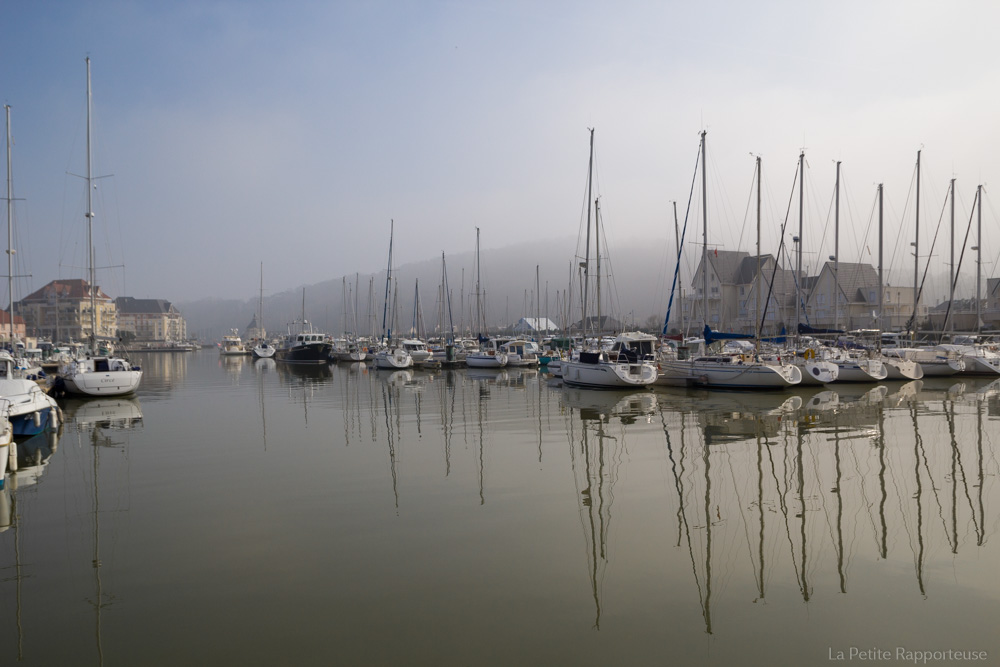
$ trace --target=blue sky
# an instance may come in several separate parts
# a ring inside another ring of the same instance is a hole
[[[701,128],[709,131],[710,243],[726,249],[753,249],[745,216],[755,153],[764,157],[765,251],[774,252],[801,147],[808,154],[806,250],[814,259],[832,253],[830,209],[836,159],[844,162],[841,259],[860,260],[877,241],[866,233],[877,182],[886,186],[887,262],[905,268],[913,218],[911,187],[916,150],[923,148],[922,228],[933,233],[950,177],[958,178],[958,215],[963,232],[977,184],[997,180],[1000,52],[992,46],[1000,8],[987,2],[760,2],[11,2],[5,7],[4,36],[0,43],[0,96],[12,109],[17,272],[33,274],[14,290],[17,298],[57,277],[82,277],[85,253],[84,187],[76,176],[84,167],[85,57],[92,58],[96,174],[114,176],[97,182],[97,264],[126,266],[98,274],[109,293],[185,301],[207,296],[250,298],[256,294],[261,260],[270,292],[384,268],[390,219],[395,219],[396,265],[473,250],[477,225],[485,248],[577,235],[586,177],[588,127],[595,127],[603,218],[618,262],[631,243],[672,246],[672,199],[685,204]],[[986,234],[984,272],[993,275],[997,244]],[[987,207],[983,220],[995,238],[996,215]]]

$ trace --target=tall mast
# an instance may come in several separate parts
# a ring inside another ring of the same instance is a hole
[[[92,133],[91,104],[92,100],[91,87],[90,58],[86,57],[87,75],[87,126],[86,130],[87,168],[86,178],[87,188],[87,240],[89,289],[90,293],[91,335],[91,352],[96,354],[96,307],[93,233],[92,224],[94,216],[92,199],[93,187],[92,164]]]
[[[587,324],[587,305],[589,282],[589,258],[591,226],[592,181],[593,161],[594,129],[590,127],[590,153],[588,169],[587,194],[587,222],[586,237],[585,260],[582,267],[583,271],[582,286],[583,290],[582,315],[581,325],[583,330],[584,338],[586,338]]]
[[[955,179],[951,178],[950,223],[950,261],[949,266],[950,270],[949,289],[949,313],[954,307],[955,268],[954,255],[954,223],[955,201]]]
[[[390,234],[389,257],[387,267],[387,274],[384,304],[382,330],[382,336],[387,338],[386,320],[388,311],[389,303],[391,279],[392,253],[392,246],[394,222],[391,218],[390,225]],[[391,337],[391,331],[388,337]]]
[[[914,246],[914,270],[913,293],[914,306],[911,330],[911,343],[915,342],[916,336],[918,307],[919,303],[918,285],[919,267],[919,225],[920,203],[920,178],[921,150],[918,150],[917,156],[916,173],[916,181],[915,226],[913,248]]]
[[[677,256],[680,257],[680,242],[679,227],[677,211],[677,204],[676,200],[672,202],[673,207],[675,234],[675,246],[677,250]],[[682,341],[685,330],[683,308],[681,308],[681,325],[679,329],[681,331]],[[682,305],[684,302],[684,297],[683,282],[680,280],[680,301]],[[669,326],[669,322],[667,322],[667,326]]]
[[[347,328],[347,317],[348,307],[347,298],[346,275],[342,277],[342,303],[343,307],[342,312],[342,318],[341,329],[346,336]]]
[[[835,238],[833,283],[834,330],[839,329],[839,260],[840,256],[839,249],[839,207],[840,185],[840,172],[841,162],[837,160],[836,167],[835,198]]]
[[[267,337],[263,326],[262,313],[263,278],[263,264],[261,261],[260,270],[260,291],[258,313],[258,334],[262,341]]]
[[[803,241],[804,196],[804,150],[800,152],[799,167],[799,222],[798,245],[796,276],[796,326],[795,335],[798,335],[798,326],[801,322],[802,282],[802,263]]]
[[[982,327],[981,312],[981,303],[980,299],[981,291],[981,276],[982,272],[981,263],[982,241],[981,228],[982,190],[981,183],[977,188],[977,199],[978,203],[977,216],[977,244],[976,248],[977,254],[976,267],[977,265],[976,288],[976,331],[978,334]]]
[[[480,228],[476,226],[476,254],[475,258],[476,268],[476,327],[480,330],[476,333],[479,335],[484,335],[483,319],[480,294],[480,235]]]
[[[883,276],[883,184],[878,184],[878,211],[879,219],[878,242],[878,260],[879,306],[877,323],[879,332],[879,339],[878,348],[881,349],[881,332],[883,328],[884,285]]]
[[[14,252],[13,248],[12,235],[13,215],[12,217],[13,199],[12,166],[11,150],[12,146],[10,124],[10,105],[5,105],[7,134],[6,138],[7,174],[7,205],[8,259],[8,290],[10,299],[9,304],[9,317],[10,327],[9,342],[11,353],[14,354],[13,288],[13,274],[12,259]]]
[[[703,221],[703,255],[702,259],[703,273],[703,313],[704,323],[707,328],[709,322],[708,309],[708,254],[707,249],[708,245],[707,234],[707,190],[706,192],[707,179],[705,166],[706,136],[707,132],[703,130],[701,134],[702,139],[701,143],[702,175],[702,199]]]
[[[598,346],[603,332],[603,328],[601,304],[601,288],[600,255],[600,218],[599,199],[594,199],[595,211],[594,223],[595,233],[596,279],[596,298],[597,327]]]
[[[760,294],[761,286],[760,282],[761,266],[761,250],[760,246],[761,224],[761,156],[756,156],[757,185],[756,192],[757,197],[756,206],[757,238],[756,244],[757,258],[757,268],[754,287],[755,295],[755,344],[759,347],[762,322],[762,317],[760,303]]]
[[[536,333],[536,337],[538,334],[538,329],[540,325],[540,288],[539,265],[536,263],[536,321],[535,325]],[[539,340],[542,338],[539,335]]]

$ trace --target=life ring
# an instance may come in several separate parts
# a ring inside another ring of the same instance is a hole
[[[803,355],[806,360],[810,360],[814,358],[815,356],[815,351],[811,349],[806,349]]]

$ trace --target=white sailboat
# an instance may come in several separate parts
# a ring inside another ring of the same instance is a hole
[[[390,222],[390,242],[383,315],[382,340],[383,347],[374,354],[374,361],[376,368],[390,370],[399,370],[411,368],[413,364],[413,359],[407,351],[392,338],[392,329],[395,319],[395,308],[393,308],[390,318],[389,304],[392,287],[391,277],[392,271],[392,253],[394,221]]]
[[[562,362],[561,369],[564,384],[576,387],[609,389],[616,388],[632,388],[650,386],[657,378],[657,368],[652,362],[639,358],[631,358],[623,354],[616,354],[613,360],[608,352],[597,346],[592,349],[580,352],[578,356]],[[587,187],[587,239],[584,261],[581,266],[583,270],[583,292],[582,327],[587,328],[587,307],[589,284],[590,256],[591,209],[593,178],[593,164],[594,130],[590,128],[590,152]],[[597,321],[601,322],[600,311],[600,254],[599,249],[596,254],[596,277],[598,313]],[[598,238],[600,233],[599,212],[594,227]]]
[[[477,349],[469,350],[466,356],[466,365],[471,368],[504,368],[507,364],[507,356],[499,348],[496,341],[487,337],[488,328],[486,322],[486,317],[481,290],[480,249],[480,229],[476,227],[476,249],[475,253],[476,275],[476,321],[475,325],[479,330],[478,339],[479,343]]]
[[[87,70],[87,213],[88,254],[90,305],[90,354],[75,360],[60,370],[60,377],[66,391],[75,394],[98,396],[112,396],[132,393],[139,387],[143,371],[137,366],[132,366],[127,359],[109,354],[100,354],[97,345],[96,297],[93,234],[93,182],[91,140],[91,88],[90,61],[89,56],[86,60]]]
[[[779,358],[773,361],[763,359],[757,352],[738,354],[696,354],[685,357],[670,348],[661,348],[660,369],[657,384],[677,386],[703,386],[713,388],[740,389],[779,389],[800,384],[803,374],[798,367]],[[707,203],[705,157],[705,145],[706,131],[701,133],[700,158],[702,173],[702,194],[703,232],[702,267],[704,284],[703,293],[703,315],[708,331],[708,263],[707,240]],[[760,157],[757,161],[757,176],[758,264],[760,256]],[[756,294],[759,303],[755,313],[756,340],[760,340],[759,321],[760,269],[758,265]]]
[[[276,350],[274,346],[267,340],[266,331],[263,325],[262,313],[263,295],[263,264],[261,261],[261,277],[257,318],[258,339],[253,345],[251,349],[251,353],[254,359],[269,359],[274,357]]]

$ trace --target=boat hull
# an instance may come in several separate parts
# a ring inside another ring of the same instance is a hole
[[[328,363],[328,359],[331,349],[331,345],[327,343],[315,343],[306,345],[299,345],[287,348],[276,350],[274,356],[275,360],[282,363],[295,364],[323,364]]]
[[[632,388],[649,386],[657,380],[657,368],[649,363],[629,363],[603,362],[593,363],[577,361],[564,361],[561,368],[563,383],[569,386],[585,388],[608,389]]]
[[[403,350],[397,349],[390,351],[381,351],[376,354],[374,359],[376,368],[388,370],[399,370],[411,368],[414,364],[413,358]]]
[[[922,366],[914,361],[903,359],[891,359],[883,361],[887,374],[886,379],[897,380],[916,380],[924,377],[924,371]]]
[[[466,366],[473,368],[504,368],[507,364],[507,359],[506,355],[500,354],[471,353],[466,356]]]
[[[801,384],[802,372],[797,366],[756,363],[741,364],[677,360],[673,361],[660,362],[661,371],[656,383],[671,386],[695,386],[731,389],[780,389]]]
[[[883,380],[887,378],[888,372],[884,364],[877,360],[866,359],[862,360],[846,360],[837,362],[838,370],[838,375],[837,382],[875,382]]]
[[[142,370],[129,370],[127,371],[110,371],[106,372],[94,371],[80,371],[63,375],[62,380],[65,390],[69,393],[80,395],[97,396],[111,396],[126,395],[134,392],[139,386],[142,376]]]

